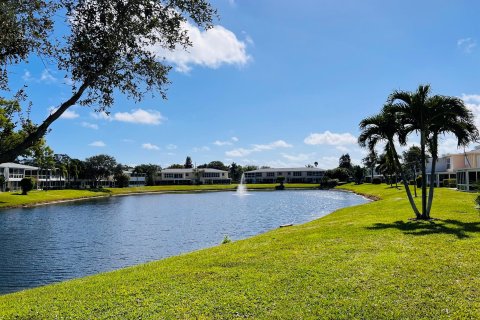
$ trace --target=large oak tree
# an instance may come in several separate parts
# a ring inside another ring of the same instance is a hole
[[[65,74],[73,83],[70,97],[58,106],[42,123],[17,130],[22,133],[21,138],[0,151],[0,162],[12,161],[31,147],[46,134],[50,125],[74,104],[95,106],[97,111],[107,111],[114,104],[114,92],[118,91],[139,102],[146,93],[158,93],[165,99],[170,66],[151,49],[172,50],[180,45],[185,48],[192,44],[183,26],[186,20],[206,29],[212,26],[212,20],[217,14],[206,0],[63,0],[57,1],[35,0],[7,0],[0,3],[0,20],[2,32],[0,36],[0,87],[5,93],[8,88],[8,70],[10,66],[27,61],[31,55],[46,57],[54,62],[59,70]],[[60,16],[64,17],[63,21],[53,21]],[[68,31],[64,32],[62,24],[67,26]],[[59,13],[53,17],[54,11]]]

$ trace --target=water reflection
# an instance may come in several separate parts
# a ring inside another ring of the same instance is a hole
[[[235,240],[244,238],[291,223],[298,224],[318,218],[339,208],[364,203],[366,199],[349,193],[334,191],[285,191],[281,192],[254,192],[250,197],[236,197],[228,192],[193,194],[174,194],[119,197],[25,209],[0,210],[0,294],[16,291],[58,281],[125,267],[219,244],[225,235]]]

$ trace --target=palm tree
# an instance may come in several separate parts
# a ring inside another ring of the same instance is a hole
[[[401,91],[395,91],[389,96],[388,103],[392,105],[392,111],[396,114],[402,129],[399,133],[399,141],[405,143],[409,134],[415,132],[420,134],[421,163],[422,181],[422,210],[421,219],[429,219],[433,196],[433,179],[436,161],[438,157],[438,135],[452,132],[457,138],[459,146],[466,145],[470,142],[476,140],[478,136],[478,131],[473,122],[473,115],[465,106],[462,100],[454,97],[442,96],[438,95],[430,96],[430,85],[420,85],[415,92]],[[427,145],[432,153],[432,165],[430,190],[428,200],[427,199],[426,153],[426,152]]]
[[[394,111],[390,105],[385,105],[380,114],[366,118],[361,121],[359,126],[362,131],[358,139],[358,141],[361,147],[367,147],[373,153],[377,144],[380,142],[386,142],[387,146],[386,146],[390,151],[396,166],[400,172],[403,183],[411,206],[417,217],[420,217],[420,213],[418,210],[414,201],[406,178],[401,167],[398,154],[395,149],[394,140],[395,137],[400,138],[399,140],[400,144],[404,144],[403,133],[403,127],[399,125],[397,117]]]
[[[441,134],[451,133],[457,138],[457,147],[465,146],[478,139],[478,130],[474,124],[472,112],[467,109],[462,100],[454,97],[436,95],[431,98],[428,106],[432,115],[429,125],[430,134],[427,140],[427,144],[432,156],[432,163],[430,179],[430,185],[427,206],[426,217],[429,218],[433,200],[434,188],[434,178],[435,168],[438,157],[438,136]]]

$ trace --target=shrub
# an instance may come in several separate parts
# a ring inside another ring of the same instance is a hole
[[[116,186],[117,187],[121,188],[125,187],[128,187],[129,183],[129,176],[124,174],[118,174],[120,175],[115,175],[114,180],[115,178]]]
[[[479,195],[475,198],[475,202],[478,210],[479,208],[480,210],[480,195]]]
[[[415,181],[413,180],[409,180],[409,185],[415,185]]]
[[[446,187],[455,188],[456,186],[456,179],[444,179],[443,182],[443,186]]]
[[[372,184],[381,184],[382,180],[382,179],[378,177],[374,177],[372,180]]]
[[[32,190],[35,184],[35,182],[33,178],[23,178],[20,182],[20,186],[22,190],[22,195],[27,195],[28,192]]]
[[[232,240],[227,236],[229,235],[225,235],[223,240],[222,243],[222,244],[226,244],[231,242]]]
[[[321,183],[320,188],[324,189],[328,189],[333,188],[339,184],[339,180],[337,179],[323,179]]]

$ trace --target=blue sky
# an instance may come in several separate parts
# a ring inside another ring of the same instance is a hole
[[[307,0],[296,2],[277,0],[216,0],[211,3],[217,8],[220,16],[215,28],[205,33],[188,24],[194,47],[187,53],[178,51],[165,55],[175,68],[171,73],[167,100],[149,97],[140,103],[135,103],[118,94],[109,118],[94,112],[94,108],[76,106],[53,125],[46,139],[56,153],[65,153],[80,159],[100,153],[110,154],[124,164],[154,163],[164,166],[174,163],[184,163],[186,156],[191,156],[195,163],[200,164],[214,160],[276,167],[303,166],[317,161],[322,168],[336,168],[340,156],[347,151],[358,165],[366,153],[355,144],[360,120],[379,111],[388,96],[394,89],[413,90],[420,84],[430,83],[434,93],[462,97],[476,115],[480,112],[480,29],[477,17],[480,6],[476,1],[360,1],[356,0],[340,1]],[[70,88],[53,64],[32,60],[30,64],[12,68],[11,80],[14,87],[27,83],[29,96],[33,103],[31,117],[38,122],[70,95]],[[456,152],[455,142],[449,137],[444,137],[441,152]]]

